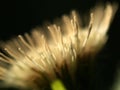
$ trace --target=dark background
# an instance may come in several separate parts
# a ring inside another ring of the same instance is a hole
[[[101,2],[106,2],[106,0],[2,0],[4,1],[0,1],[0,40],[4,40],[5,41],[19,34],[23,34],[26,32],[30,32],[32,28],[33,28],[39,25],[42,25],[46,20],[52,22],[54,19],[55,18],[62,16],[63,14],[67,14],[73,9],[74,9],[78,10],[81,14],[85,13],[98,2],[103,1]],[[109,37],[109,39],[105,47],[100,56],[98,61],[96,62],[95,71],[94,85],[92,90],[108,90],[108,86],[111,86],[113,82],[113,77],[115,76],[115,72],[117,67],[120,60],[120,29],[120,11],[118,8],[118,10],[113,21],[111,25],[108,33]],[[110,0],[109,1],[113,2],[116,0]],[[115,1],[119,3],[119,1],[117,0]]]

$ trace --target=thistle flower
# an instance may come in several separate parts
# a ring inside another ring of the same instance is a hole
[[[89,24],[85,27],[82,27],[82,21],[76,11],[72,11],[70,16],[68,16],[64,15],[61,20],[60,20],[54,24],[46,25],[45,29],[39,27],[31,31],[31,33],[26,33],[22,36],[23,35],[18,35],[18,37],[14,38],[7,42],[3,43],[4,42],[1,43],[0,62],[0,74],[1,86],[10,87],[15,87],[22,90],[50,90],[48,89],[57,90],[80,90],[82,85],[81,86],[82,82],[79,77],[82,73],[78,72],[82,69],[81,66],[91,61],[95,55],[99,52],[106,42],[108,37],[106,34],[112,19],[115,13],[116,9],[116,4],[113,4],[107,3],[105,7],[101,5],[102,6],[97,6],[90,14],[90,20],[88,20]]]

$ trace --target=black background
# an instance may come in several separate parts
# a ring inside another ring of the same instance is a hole
[[[0,40],[5,40],[5,41],[19,34],[23,34],[26,32],[30,32],[32,28],[33,28],[39,25],[42,25],[46,20],[51,22],[56,18],[61,16],[64,14],[68,14],[72,9],[76,9],[82,14],[86,12],[98,2],[103,1],[101,2],[106,2],[106,0],[3,0],[5,1],[0,1]],[[101,54],[100,58],[97,62],[95,69],[96,73],[95,71],[94,85],[93,90],[99,90],[103,89],[104,90],[108,90],[108,86],[111,86],[113,81],[114,74],[116,70],[116,67],[120,64],[118,64],[120,60],[120,19],[120,13],[119,8],[118,10],[113,21],[111,25],[108,33],[109,37],[109,39],[103,51],[104,54]],[[110,0],[109,1],[113,2],[116,0]],[[117,0],[115,1],[119,3],[119,1]]]

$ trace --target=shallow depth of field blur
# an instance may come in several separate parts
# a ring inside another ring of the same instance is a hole
[[[47,21],[54,22],[52,21],[56,18],[60,18],[63,14],[69,14],[71,10],[75,9],[76,10],[83,16],[87,14],[90,8],[92,8],[97,4],[95,3],[102,2],[104,3],[108,0],[16,0],[12,1],[8,0],[6,1],[0,2],[0,40],[4,40],[5,41],[9,39],[14,37],[19,34],[23,34],[26,32],[30,32],[32,28],[34,28],[39,25],[41,26]],[[120,78],[120,74],[118,74],[120,69],[120,25],[120,12],[119,8],[111,24],[108,32],[109,38],[107,43],[103,49],[98,56],[96,61],[95,61],[93,73],[93,79],[92,77],[93,83],[91,84],[91,88],[88,90],[120,90],[120,89],[116,89],[112,87],[116,87],[117,88],[117,86],[115,86],[115,82],[120,82],[116,77]],[[120,2],[117,0],[109,0],[107,1],[114,2]],[[86,90],[84,87],[83,90]],[[8,89],[11,90],[13,89]]]

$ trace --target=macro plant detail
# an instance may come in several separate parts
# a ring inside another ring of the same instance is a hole
[[[31,31],[31,33],[26,33],[23,35],[18,35],[18,37],[12,39],[6,42],[1,42],[0,63],[0,74],[1,86],[6,87],[14,87],[23,90],[77,90],[81,90],[82,84],[81,78],[78,78],[81,74],[80,70],[82,70],[82,65],[89,65],[97,54],[105,44],[108,38],[107,33],[110,24],[114,16],[117,9],[117,5],[108,3],[104,6],[105,5],[99,5],[97,6],[93,9],[91,11],[89,21],[88,19],[89,24],[84,27],[82,25],[82,21],[79,15],[76,11],[73,10],[70,15],[63,15],[62,18],[53,24],[45,25],[45,28],[39,27],[36,28]]]

